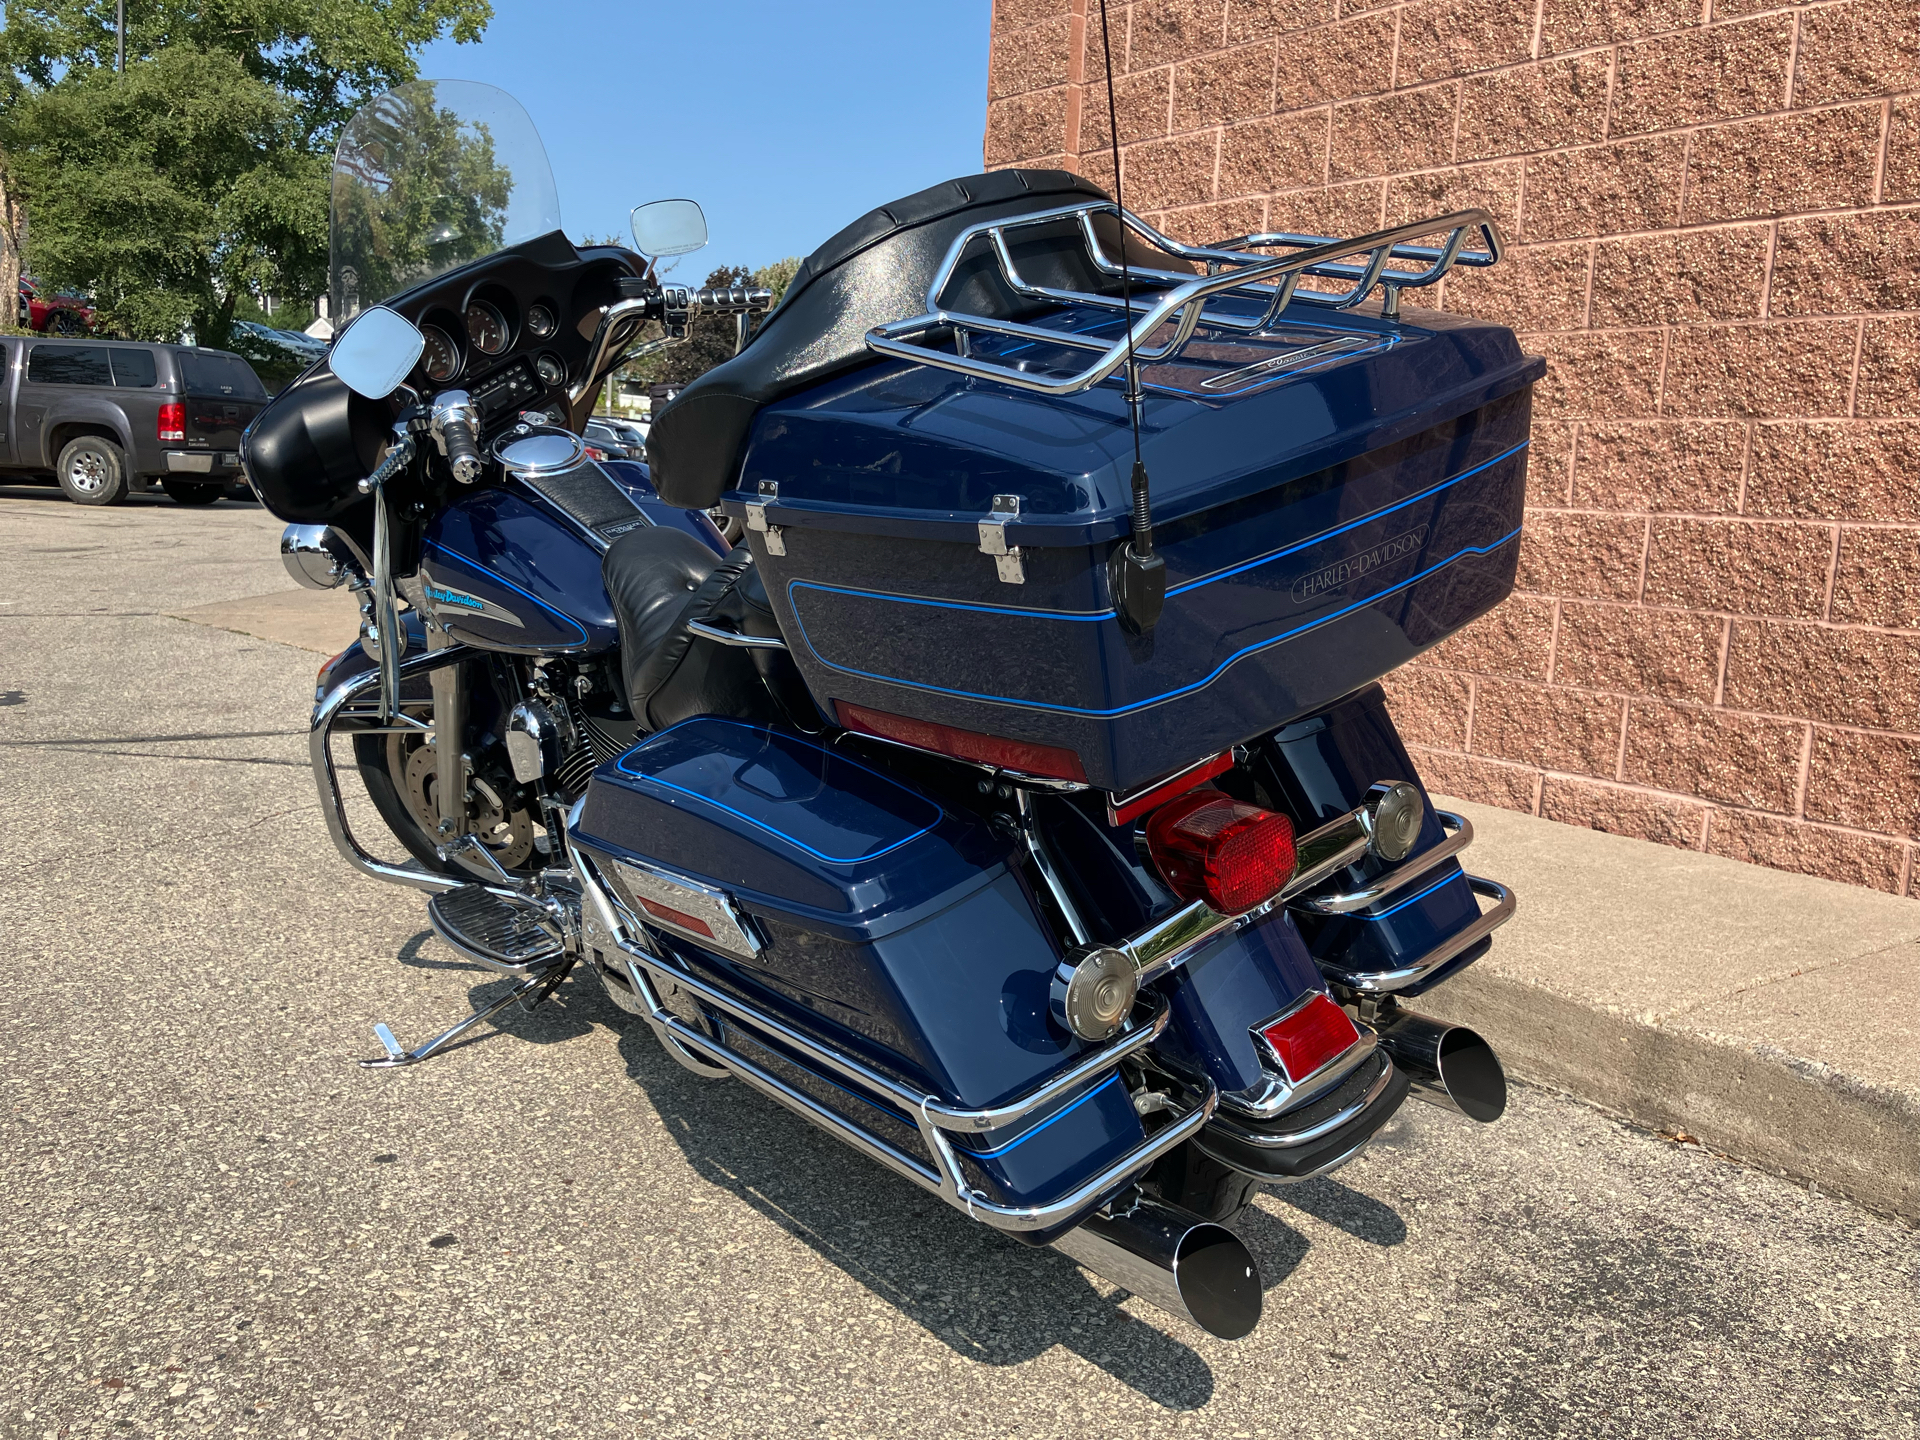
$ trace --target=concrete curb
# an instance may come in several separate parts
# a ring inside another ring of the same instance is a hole
[[[1870,1084],[1772,1045],[1703,1036],[1650,1025],[1554,994],[1547,989],[1474,967],[1416,1004],[1429,1014],[1476,1028],[1489,1037],[1513,1074],[1560,1089],[1651,1129],[1684,1131],[1710,1148],[1843,1196],[1873,1210],[1920,1222],[1920,1106],[1898,1091]]]
[[[1870,891],[1443,799],[1477,827],[1468,868],[1513,884],[1520,904],[1515,919],[1496,934],[1493,953],[1413,1006],[1485,1033],[1514,1075],[1559,1089],[1654,1130],[1682,1130],[1712,1149],[1836,1193],[1876,1211],[1920,1222],[1920,1046],[1913,1017],[1920,1012],[1920,905]]]

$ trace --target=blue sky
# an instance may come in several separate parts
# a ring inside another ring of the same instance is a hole
[[[421,57],[422,77],[480,80],[506,89],[525,105],[547,144],[568,235],[626,235],[628,211],[643,200],[685,195],[702,202],[712,241],[684,269],[728,263],[752,266],[808,251],[869,208],[947,178],[982,169],[990,0],[837,0],[807,5],[759,0],[542,0],[495,0],[496,15],[479,45],[436,44]]]

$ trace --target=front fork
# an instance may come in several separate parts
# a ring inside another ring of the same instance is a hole
[[[467,789],[469,761],[464,745],[467,694],[464,682],[464,666],[457,662],[432,670],[434,744],[436,761],[436,804],[440,815],[435,839],[444,847],[466,834],[468,827]],[[452,643],[436,625],[428,628],[429,650],[440,650]]]

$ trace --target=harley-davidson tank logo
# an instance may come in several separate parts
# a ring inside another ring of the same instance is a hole
[[[1292,584],[1292,597],[1295,603],[1305,603],[1329,591],[1338,590],[1374,571],[1419,552],[1425,545],[1430,529],[1426,524],[1379,543],[1362,552],[1351,555],[1298,577]]]
[[[499,604],[468,593],[441,586],[425,580],[422,590],[427,599],[436,609],[447,607],[466,612],[473,616],[520,628],[525,626],[519,617]]]

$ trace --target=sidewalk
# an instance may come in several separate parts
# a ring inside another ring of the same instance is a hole
[[[1492,953],[1416,1005],[1418,1009],[1481,1029],[1516,1075],[1562,1089],[1654,1129],[1684,1131],[1709,1147],[1908,1219],[1920,1219],[1920,902],[1436,796],[1473,822],[1477,838],[1462,858],[1470,869],[1512,886],[1520,902],[1514,919],[1496,933]]]

